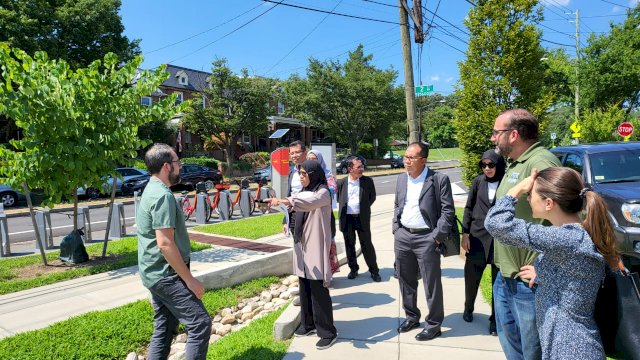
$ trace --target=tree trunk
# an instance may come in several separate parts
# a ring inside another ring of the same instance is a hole
[[[26,182],[22,182],[23,188],[27,201],[30,213],[30,216],[32,221],[32,225],[35,231],[36,241],[40,244],[39,248],[42,261],[44,266],[48,266],[44,247],[42,244],[41,237],[37,228],[37,224],[35,219],[35,215],[33,205],[31,199],[30,192],[27,186]]]
[[[108,216],[106,225],[105,236],[103,244],[102,257],[105,258],[106,256],[107,247],[109,236],[111,221],[113,213],[113,206],[115,198],[116,190],[117,178],[113,177],[111,196],[110,198]]]
[[[73,194],[73,220],[73,230],[74,232],[78,230],[78,218],[77,220],[78,212],[78,198],[77,191],[78,190],[74,189]]]
[[[233,137],[227,144],[225,152],[226,152],[226,157],[228,169],[228,175],[230,178],[233,177],[234,172],[233,165],[235,158],[235,145],[237,141]]]

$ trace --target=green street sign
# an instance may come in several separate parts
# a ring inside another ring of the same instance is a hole
[[[415,89],[415,95],[418,96],[426,96],[433,92],[434,90],[434,86],[432,85],[424,85],[420,86],[416,86]]]

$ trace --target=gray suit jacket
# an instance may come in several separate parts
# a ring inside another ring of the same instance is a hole
[[[419,196],[420,211],[425,222],[432,230],[427,236],[427,240],[437,240],[441,242],[448,237],[454,222],[455,211],[449,178],[444,174],[438,173],[438,176],[433,170],[429,169],[426,178]],[[392,232],[395,233],[401,226],[400,220],[407,193],[406,194],[408,177],[407,173],[403,173],[398,176],[395,195],[393,223],[392,224]],[[439,186],[434,181],[439,181],[440,199],[440,204],[437,203],[437,197],[435,193]],[[410,194],[410,196],[415,196],[418,194]]]

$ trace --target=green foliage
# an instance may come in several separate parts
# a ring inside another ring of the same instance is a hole
[[[234,74],[228,66],[226,58],[212,62],[212,74],[208,79],[210,87],[204,90],[205,105],[200,100],[193,103],[188,109],[184,122],[188,130],[203,137],[207,146],[219,148],[224,151],[228,168],[233,169],[236,146],[243,135],[257,135],[262,134],[268,125],[267,117],[270,113],[268,103],[272,96],[273,80],[259,77],[250,77],[246,69],[242,69],[240,75]]]
[[[106,256],[113,259],[97,265],[93,261],[68,267],[67,271],[34,275],[27,277],[20,274],[28,267],[39,266],[40,255],[32,255],[15,258],[0,258],[0,295],[30,289],[63,281],[110,271],[126,267],[137,265],[138,261],[137,254],[137,237],[131,237],[111,242]],[[102,244],[91,244],[86,246],[87,251],[92,259],[102,255]],[[191,251],[200,251],[211,247],[210,245],[197,243],[191,240]],[[56,251],[47,252],[47,261],[58,260],[60,252]]]
[[[155,143],[168,143],[171,136],[177,133],[177,127],[173,125],[166,119],[160,119],[141,125],[138,130],[138,135],[141,140],[148,142],[149,146]]]
[[[304,122],[322,129],[339,143],[349,144],[350,153],[357,153],[360,143],[366,138],[377,138],[382,139],[387,137],[391,123],[395,120],[402,119],[404,96],[400,89],[393,86],[398,73],[393,69],[381,70],[372,65],[373,56],[364,54],[363,46],[359,45],[354,51],[349,53],[348,60],[343,64],[337,61],[320,62],[319,60],[311,58],[307,69],[306,80],[294,74],[284,84],[284,99],[292,116],[303,120]]]
[[[246,153],[242,155],[239,159],[252,165],[253,170],[254,169],[263,167],[270,163],[270,153],[266,152],[255,152],[251,153]]]
[[[612,25],[609,33],[598,35],[592,33],[588,40],[588,44],[582,51],[583,55],[580,62],[580,106],[589,109],[601,109],[606,111],[612,105],[625,109],[625,118],[628,118],[632,110],[638,108],[640,101],[640,61],[640,5],[636,5],[628,14],[627,18],[623,24]]]
[[[375,150],[373,144],[369,143],[361,143],[359,147],[358,154],[363,156],[367,159],[373,159]]]
[[[249,239],[256,239],[277,234],[282,231],[282,222],[283,216],[279,214],[255,217],[209,225],[197,226],[194,230],[207,233],[223,235]]]
[[[218,161],[213,158],[209,157],[186,157],[188,158],[183,158],[182,157],[181,162],[185,164],[193,164],[205,166],[215,169],[218,169]]]
[[[454,122],[454,109],[447,105],[442,105],[428,111],[422,115],[423,127],[422,133],[428,137],[426,139],[429,144],[435,148],[451,148],[459,146],[456,140],[456,132]]]
[[[138,46],[139,40],[130,41],[123,33],[124,29],[119,13],[121,0],[89,0],[55,1],[22,0],[20,1],[2,1],[0,5],[0,42],[5,41],[12,47],[19,48],[33,56],[36,51],[46,51],[51,59],[64,59],[73,69],[85,67],[95,60],[102,59],[109,53],[115,53],[124,63],[132,60],[134,56],[140,53]]]
[[[544,146],[548,147],[569,145],[572,141],[570,126],[575,120],[574,109],[574,105],[562,105],[562,104],[553,108],[548,115],[548,125],[540,134],[540,139]],[[555,133],[557,137],[555,141],[551,140],[550,135],[551,133]]]
[[[73,71],[65,61],[48,59],[45,53],[38,51],[33,59],[23,51],[0,45],[0,77],[4,82],[4,86],[0,87],[0,114],[11,118],[22,131],[23,137],[19,140],[12,140],[11,144],[16,150],[0,148],[0,157],[6,161],[0,169],[0,178],[14,188],[21,188],[24,181],[32,188],[43,189],[45,196],[44,205],[52,206],[60,202],[63,196],[73,195],[78,187],[101,187],[104,176],[111,175],[116,176],[115,167],[123,162],[130,164],[144,144],[137,136],[137,130],[143,124],[160,119],[167,119],[181,110],[181,106],[174,106],[174,97],[168,97],[148,107],[141,106],[139,100],[141,96],[151,93],[169,76],[161,66],[157,70],[137,72],[142,60],[139,56],[119,67],[119,59],[113,54],[107,54],[102,61],[94,61],[89,67]]]
[[[42,329],[22,333],[0,340],[0,358],[5,359],[26,360],[51,359],[51,358],[87,360],[102,359],[124,359],[129,352],[142,350],[147,344],[153,332],[153,309],[146,299],[105,311],[96,311],[77,316]],[[209,314],[214,314],[223,308],[237,305],[239,299],[257,295],[279,279],[272,276],[255,280],[230,288],[207,291],[202,300]]]
[[[580,141],[584,143],[606,141],[619,141],[623,139],[617,133],[617,126],[625,120],[625,111],[617,106],[613,105],[604,111],[599,109],[594,110],[590,110],[583,112],[580,124],[582,125]],[[635,130],[631,137],[638,140],[638,131],[640,124],[638,119],[629,120],[634,126]]]
[[[535,25],[542,20],[542,12],[537,0],[480,0],[470,11],[465,20],[470,35],[465,62],[460,63],[460,78],[461,86],[457,93],[459,100],[455,113],[458,142],[465,155],[462,162],[463,170],[463,178],[466,184],[470,184],[477,169],[477,163],[482,153],[493,146],[490,140],[492,127],[495,119],[501,111],[511,108],[527,108],[544,123],[546,112],[554,98],[553,88],[545,84],[545,65],[541,64],[541,58],[546,54],[540,45],[540,32]]]

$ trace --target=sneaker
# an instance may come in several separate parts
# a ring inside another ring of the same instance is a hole
[[[321,338],[316,344],[316,348],[319,350],[323,350],[328,348],[332,346],[337,340],[337,335],[331,338]]]
[[[310,329],[306,329],[301,325],[295,330],[294,335],[297,337],[302,337],[311,335],[316,333],[317,332],[315,328]]]
[[[381,282],[381,276],[379,274],[375,273],[373,274],[371,274],[371,276],[374,282]]]

